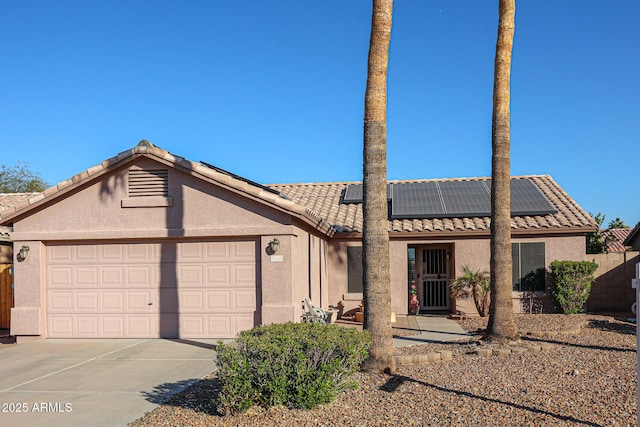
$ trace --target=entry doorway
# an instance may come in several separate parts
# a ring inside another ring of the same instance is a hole
[[[449,246],[437,245],[431,245],[427,246],[408,247],[409,272],[408,270],[409,286],[413,281],[417,287],[418,298],[420,302],[420,310],[429,311],[441,311],[450,310],[451,300],[449,284],[450,280],[450,256],[451,250]]]

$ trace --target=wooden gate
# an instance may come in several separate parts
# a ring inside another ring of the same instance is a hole
[[[12,268],[12,264],[0,264],[0,329],[10,329],[10,316],[11,308],[14,307],[13,281]]]

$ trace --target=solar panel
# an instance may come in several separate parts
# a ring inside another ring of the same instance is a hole
[[[528,179],[511,179],[511,216],[544,215],[557,213],[557,211],[535,185]]]
[[[491,216],[491,200],[490,195],[491,179],[485,180],[455,181],[439,181],[389,184],[387,188],[387,197],[391,202],[391,219],[479,217]],[[511,179],[511,215],[516,216],[552,214],[558,212],[529,178]],[[362,184],[352,184],[347,187],[343,196],[342,203],[363,203]]]
[[[356,203],[363,203],[363,184],[349,184],[345,190],[341,203],[347,204]],[[387,200],[391,200],[392,190],[392,185],[388,183],[387,188]]]
[[[491,209],[491,204],[489,191],[483,181],[478,180],[476,181],[450,181],[438,182],[439,189],[442,197],[445,209],[445,213],[447,217],[486,216],[490,215]]]
[[[418,183],[402,183],[393,185],[393,194],[391,214],[393,218],[418,218],[441,217],[445,216],[445,213],[441,197],[435,182],[422,182]]]

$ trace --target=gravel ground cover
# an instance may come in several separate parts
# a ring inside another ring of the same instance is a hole
[[[220,416],[212,399],[218,392],[218,384],[213,374],[168,401],[132,424],[138,426],[420,426],[428,425],[443,426],[636,426],[636,348],[635,325],[625,321],[623,316],[571,315],[532,315],[517,317],[516,322],[521,331],[546,335],[523,337],[524,343],[551,343],[552,351],[484,357],[472,353],[478,345],[477,339],[456,343],[434,343],[396,349],[397,355],[446,350],[453,351],[454,359],[426,365],[403,367],[394,375],[372,375],[361,373],[355,375],[360,388],[343,393],[335,402],[310,411],[293,410],[282,407],[254,410],[236,416]],[[462,319],[459,324],[480,338],[487,319]],[[560,333],[567,331],[575,331],[582,326],[578,333]]]

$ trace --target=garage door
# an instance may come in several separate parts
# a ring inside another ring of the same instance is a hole
[[[48,337],[53,338],[104,338],[108,337],[119,338],[232,338],[240,331],[254,326],[256,309],[256,266],[254,241],[219,242],[170,242],[75,245],[51,245],[47,247],[47,281]]]

